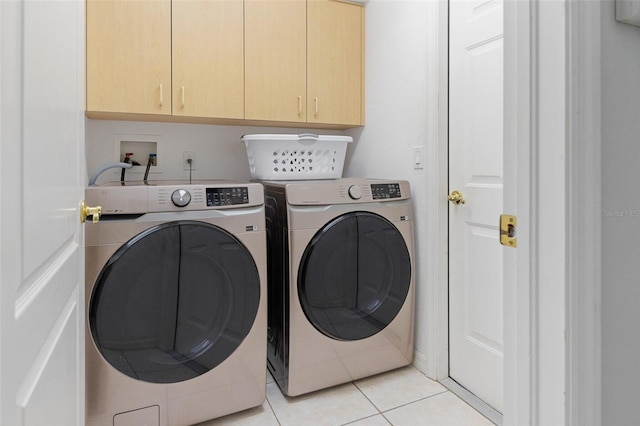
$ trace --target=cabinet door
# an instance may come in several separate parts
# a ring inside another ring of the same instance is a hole
[[[172,10],[173,100],[173,115],[200,117],[233,118],[243,118],[244,83],[243,78],[243,0],[205,0],[201,1],[173,0]]]
[[[364,42],[363,38],[364,12],[362,6],[331,0],[308,0],[307,38],[307,94],[308,122],[353,125],[363,125],[363,70]]]
[[[86,39],[87,43],[87,111],[93,111],[153,114],[171,114],[171,0],[135,1],[110,1],[88,0],[86,13],[87,17]]]
[[[245,53],[246,57],[245,72],[245,119],[299,122],[306,122],[306,0],[245,0]]]

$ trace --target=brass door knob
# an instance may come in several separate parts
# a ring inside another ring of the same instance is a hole
[[[101,214],[101,206],[91,207],[87,206],[84,200],[82,200],[80,208],[80,215],[81,223],[85,223],[87,217],[92,216],[93,223],[99,222],[99,218]]]
[[[465,204],[465,201],[463,197],[461,192],[457,190],[453,190],[448,196],[448,200],[457,205],[461,204]]]

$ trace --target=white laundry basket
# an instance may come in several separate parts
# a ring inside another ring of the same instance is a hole
[[[354,141],[350,136],[303,134],[252,134],[243,136],[241,140],[245,143],[252,178],[263,180],[296,180],[319,179],[334,179],[341,178],[345,159],[347,143]]]

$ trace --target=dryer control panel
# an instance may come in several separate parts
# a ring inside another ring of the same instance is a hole
[[[399,183],[386,183],[384,184],[371,184],[372,196],[374,200],[382,199],[399,198],[401,197],[401,191]]]
[[[291,205],[328,205],[381,202],[390,202],[410,199],[409,182],[401,180],[396,181],[358,178],[344,178],[333,181],[320,181],[272,182],[264,183],[271,186],[279,186],[286,187],[287,202]]]

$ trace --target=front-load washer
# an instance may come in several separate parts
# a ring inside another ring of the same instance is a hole
[[[86,425],[115,426],[133,425],[162,426],[189,425],[263,404],[266,390],[266,241],[263,188],[260,184],[213,181],[188,184],[176,182],[108,184],[86,188],[86,202],[103,207],[99,223],[87,222],[85,230],[86,262]]]
[[[344,178],[336,180],[280,182],[264,182],[268,249],[268,367],[284,394],[294,396],[354,380],[410,364],[413,358],[414,312],[414,245],[409,182]]]

